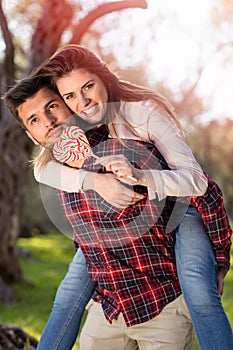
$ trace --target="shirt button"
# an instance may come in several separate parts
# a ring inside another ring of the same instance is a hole
[[[92,215],[90,214],[86,216],[89,218],[92,218]]]
[[[107,268],[110,269],[113,267],[111,265],[107,265]]]

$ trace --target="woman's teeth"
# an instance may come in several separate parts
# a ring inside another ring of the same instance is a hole
[[[88,109],[84,110],[83,109],[83,113],[88,115],[92,113],[96,110],[97,106],[94,106]]]

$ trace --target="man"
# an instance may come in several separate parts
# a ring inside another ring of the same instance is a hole
[[[119,218],[119,214],[112,210],[108,214],[101,197],[94,190],[76,194],[67,192],[61,193],[61,198],[67,217],[71,221],[75,234],[75,241],[82,249],[85,255],[90,276],[98,283],[93,296],[95,302],[89,312],[92,327],[88,321],[81,339],[81,349],[137,349],[139,344],[140,349],[151,350],[156,348],[173,349],[191,349],[193,334],[191,320],[181,293],[176,271],[174,251],[174,232],[166,234],[163,222],[167,220],[172,209],[168,204],[157,225],[135,239],[130,239],[131,230],[138,225],[138,209],[145,198],[144,194],[138,193],[120,183],[113,174],[105,174],[106,178],[115,183],[119,192],[126,192],[125,208],[129,202],[135,210],[130,218]],[[48,82],[45,78],[36,77],[23,80],[5,96],[5,101],[14,115],[23,125],[29,137],[44,147],[50,148],[60,135],[64,127],[74,122],[74,118],[69,118],[70,112],[58,95],[48,87]],[[105,153],[108,149],[102,141],[106,141],[108,135],[103,127],[97,137],[95,131],[89,133],[89,140],[92,146],[98,146]],[[97,183],[99,174],[94,172],[99,170],[91,161],[85,166],[95,173],[95,180]],[[98,325],[92,323],[97,314]],[[127,233],[127,241],[122,240]],[[150,207],[148,211],[156,209]],[[102,305],[101,310],[99,301]],[[9,102],[11,98],[11,107]]]

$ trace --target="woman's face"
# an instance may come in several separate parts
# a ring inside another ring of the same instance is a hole
[[[108,97],[107,91],[104,84],[100,78],[96,75],[83,68],[72,70],[68,75],[67,75],[57,80],[57,87],[62,97],[69,108],[81,118],[89,124],[94,125],[99,124],[102,120],[104,118],[107,107]]]

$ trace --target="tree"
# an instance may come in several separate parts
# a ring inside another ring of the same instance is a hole
[[[196,128],[193,133],[190,140],[191,146],[195,153],[204,170],[217,181],[223,191],[225,204],[229,215],[232,219],[233,211],[233,183],[232,179],[233,165],[232,161],[233,141],[233,121],[227,118],[221,121],[213,120],[206,125],[202,124],[196,125]]]
[[[17,240],[20,229],[21,222],[20,218],[23,205],[25,192],[27,187],[27,175],[28,171],[27,160],[30,158],[32,150],[32,144],[27,138],[23,131],[6,109],[1,102],[0,121],[0,159],[1,165],[0,182],[0,285],[6,284],[23,279],[19,264],[19,255],[17,247]],[[31,45],[28,53],[29,61],[26,67],[17,67],[16,60],[16,40],[10,31],[2,5],[2,1],[0,1],[0,23],[3,37],[5,44],[5,54],[0,65],[1,87],[1,95],[14,83],[16,79],[27,74],[37,65],[52,54],[60,46],[62,35],[66,29],[71,32],[71,38],[68,43],[74,43],[79,44],[92,23],[98,18],[114,11],[119,11],[128,8],[146,8],[147,4],[145,0],[128,0],[103,3],[88,13],[76,25],[72,24],[73,13],[78,9],[82,9],[82,4],[76,3],[73,8],[67,0],[52,0],[48,1],[44,0],[42,3],[41,14],[32,36]]]

